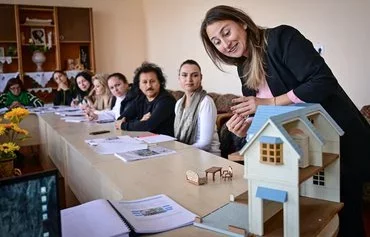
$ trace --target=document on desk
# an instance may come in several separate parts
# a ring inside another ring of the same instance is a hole
[[[78,206],[72,207],[61,211],[62,233],[63,237],[87,236],[91,237],[114,236],[129,236],[130,230],[125,223],[106,200],[100,199],[82,204]]]
[[[148,148],[148,144],[130,137],[131,136],[116,136],[112,137],[102,138],[86,140],[84,141],[88,144],[89,144],[94,151],[100,154],[110,154],[127,152],[131,151],[140,150]]]
[[[136,233],[156,233],[170,230],[192,224],[196,215],[183,207],[167,196],[163,194],[131,201],[109,201],[116,210],[129,224]]]
[[[122,153],[115,153],[114,155],[119,158],[125,162],[128,162],[140,160],[147,159],[164,156],[176,153],[176,151],[163,147],[159,146],[155,146],[153,147],[148,147],[147,149],[143,149],[139,150],[126,152]]]
[[[136,139],[142,141],[143,141],[149,144],[164,142],[173,141],[177,139],[175,138],[167,135],[159,134],[149,134],[151,135],[146,135],[137,137]]]
[[[64,116],[66,117],[62,117],[60,118],[66,122],[71,122],[75,123],[86,122],[88,121],[88,119],[84,117],[72,116]]]

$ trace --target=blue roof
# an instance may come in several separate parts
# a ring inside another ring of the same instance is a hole
[[[261,136],[259,140],[260,142],[270,144],[281,144],[283,143],[282,139],[278,137],[266,136]]]
[[[344,132],[325,110],[320,104],[304,103],[306,104],[298,104],[290,106],[270,106],[262,105],[258,106],[257,110],[253,119],[251,126],[248,131],[248,143],[244,146],[240,152],[241,154],[245,152],[248,148],[252,141],[254,136],[266,125],[268,121],[275,126],[282,134],[286,138],[288,142],[299,155],[303,157],[303,152],[299,146],[288,133],[283,126],[284,122],[295,118],[301,120],[318,140],[320,142],[324,145],[324,139],[321,135],[313,125],[307,118],[308,114],[316,112],[320,112],[324,116],[337,132],[340,136],[344,134]]]
[[[296,110],[301,109],[303,104],[296,104],[298,105],[286,106],[266,106],[262,105],[258,106],[251,125],[249,129],[248,128],[248,133],[249,135],[253,135],[257,133],[267,121],[270,117],[289,112]]]
[[[257,187],[256,197],[258,197],[262,199],[269,200],[282,203],[287,202],[288,198],[288,195],[286,191],[278,190],[279,189],[274,189],[263,187]]]

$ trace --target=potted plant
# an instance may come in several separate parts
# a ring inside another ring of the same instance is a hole
[[[20,108],[15,108],[5,114],[4,117],[9,123],[0,123],[0,134],[1,138],[0,149],[0,177],[6,177],[14,175],[14,161],[17,157],[17,152],[21,147],[16,143],[28,138],[28,131],[24,129],[20,128],[19,124],[29,113],[28,109]]]

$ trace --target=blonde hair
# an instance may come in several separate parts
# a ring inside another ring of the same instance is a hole
[[[108,74],[96,74],[96,75],[92,77],[92,83],[97,80],[99,84],[102,85],[103,89],[103,94],[99,95],[97,95],[95,89],[92,90],[85,98],[90,106],[94,107],[97,110],[103,110],[110,109],[112,97],[110,91],[108,87],[107,78],[108,78]]]
[[[208,10],[201,26],[200,33],[202,41],[207,53],[213,62],[219,69],[223,71],[221,64],[222,63],[229,65],[236,65],[234,66],[242,65],[243,69],[242,74],[242,80],[247,87],[251,89],[257,90],[259,86],[266,81],[266,73],[264,67],[264,54],[266,51],[267,42],[265,29],[255,24],[251,18],[242,10],[228,6],[220,5]],[[223,21],[225,20],[230,20],[247,27],[246,31],[247,37],[248,56],[244,62],[244,58],[233,58],[226,56],[217,50],[217,49],[210,40],[206,31],[207,27],[212,24],[219,21]]]

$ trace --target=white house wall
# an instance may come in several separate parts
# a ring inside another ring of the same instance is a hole
[[[253,142],[247,150],[246,155],[248,160],[248,164],[249,165],[245,166],[247,177],[245,178],[249,179],[271,181],[288,185],[297,185],[299,172],[298,166],[298,162],[299,156],[288,143],[286,139],[281,135],[280,131],[273,126],[268,125],[258,136]],[[260,144],[259,139],[261,136],[265,136],[280,137],[283,141],[283,165],[275,165],[263,163],[260,162]],[[269,174],[267,179],[266,174]]]
[[[283,203],[284,227],[284,237],[294,237],[299,236],[299,226],[300,228],[299,219],[299,189],[298,185],[294,186],[286,185],[281,183],[266,181],[268,180],[248,180],[248,197],[249,219],[249,231],[255,234],[259,235],[263,235],[263,204],[262,199],[256,197],[257,187],[263,187],[270,188],[285,191],[288,193],[287,202]]]
[[[300,185],[301,189],[299,195],[319,199],[327,200],[329,201],[340,202],[340,189],[339,172],[340,161],[338,159],[329,166],[325,168],[325,186],[321,186],[313,184],[313,179],[312,177],[304,182]]]
[[[323,152],[330,153],[339,154],[340,150],[339,149],[339,142],[340,138],[337,132],[324,116],[320,113],[316,118],[314,126],[319,130],[322,137],[324,138],[325,142],[323,149]]]
[[[302,130],[309,138],[309,164],[311,165],[318,166],[322,166],[322,147],[318,140],[302,121],[299,119],[296,120],[285,124],[282,126],[288,131],[295,128]]]

